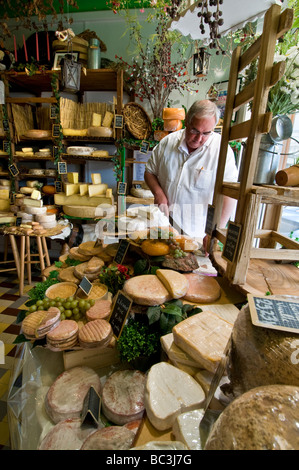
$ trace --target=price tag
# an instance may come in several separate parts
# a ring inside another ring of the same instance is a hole
[[[62,192],[62,182],[57,180],[56,182],[55,180],[55,188],[56,192]]]
[[[22,217],[17,217],[16,220],[16,226],[20,226],[22,222]]]
[[[230,262],[233,262],[236,254],[240,236],[241,230],[241,225],[230,222],[229,222],[226,239],[222,255],[223,258]]]
[[[142,141],[140,148],[140,152],[144,154],[147,154],[149,150],[149,146],[150,146],[149,142],[145,141]]]
[[[50,119],[56,119],[58,113],[57,112],[57,105],[53,104],[51,104],[50,107]]]
[[[8,168],[9,170],[12,175],[13,176],[17,176],[19,173],[19,171],[15,163],[14,163],[8,166]]]
[[[118,182],[118,195],[125,195],[126,193],[126,191],[127,183],[123,182]]]
[[[81,414],[81,423],[94,425],[98,428],[100,417],[101,403],[101,399],[95,389],[91,386],[89,390],[84,399],[83,406]]]
[[[212,236],[213,228],[214,230],[213,224],[215,208],[213,205],[208,205],[207,217],[206,220],[205,233],[208,235]]]
[[[127,239],[122,239],[119,243],[119,245],[116,253],[114,257],[114,262],[118,264],[122,264],[123,262],[129,247],[130,241],[126,240]]]
[[[123,128],[123,115],[115,115],[114,123],[114,127],[117,128]]]
[[[60,133],[60,125],[58,124],[53,124],[52,127],[52,137],[59,137]]]
[[[128,315],[132,305],[133,301],[128,297],[121,291],[118,291],[116,298],[113,304],[112,311],[109,318],[109,323],[111,324],[114,334],[117,339],[120,337]]]
[[[66,162],[58,162],[58,173],[61,174],[67,174],[67,166]]]
[[[8,141],[4,141],[3,144],[3,150],[8,153],[10,153],[10,142]]]
[[[6,118],[4,121],[3,119],[3,128],[5,132],[9,131],[9,122]]]
[[[80,284],[79,283],[79,288],[88,296],[92,288],[92,283],[84,276]]]

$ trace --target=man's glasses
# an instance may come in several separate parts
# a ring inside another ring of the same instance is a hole
[[[200,136],[207,137],[212,134],[212,131],[203,132],[203,133],[193,128],[189,129],[188,128],[189,133],[193,135],[195,135],[199,137]]]

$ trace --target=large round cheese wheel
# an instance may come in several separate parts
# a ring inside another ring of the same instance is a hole
[[[112,450],[116,451],[123,450],[128,450],[132,445],[135,438],[135,433],[124,426],[108,426],[108,427],[97,430],[89,436],[87,438],[83,444],[80,450]]]
[[[145,409],[144,400],[144,396],[146,376],[141,372],[137,370],[122,370],[115,372],[108,378],[103,387],[102,400],[102,406],[103,412],[107,419],[115,424],[123,425],[129,422],[141,419]]]
[[[43,439],[39,447],[39,450],[80,450],[81,446],[90,433],[94,432],[94,427],[90,426],[82,426],[81,419],[79,418],[75,418],[73,419],[67,419],[55,425],[46,435]]]
[[[182,129],[182,121],[177,119],[165,119],[164,122],[164,130],[168,132],[173,132]]]
[[[102,388],[100,378],[97,373],[90,368],[85,366],[78,366],[65,371],[59,375],[49,389],[46,396],[45,403],[46,410],[49,416],[54,423],[57,423],[67,418],[75,418],[80,417],[83,408],[84,398],[92,385],[98,394],[101,394]]]
[[[298,340],[298,335],[289,332],[276,330],[253,325],[248,304],[241,309],[235,322],[232,334],[232,346],[229,354],[228,375],[230,382],[229,389],[234,395],[238,395],[258,386],[277,384],[294,385],[299,387],[299,368],[297,362],[291,359],[294,351],[294,342]]]
[[[299,450],[298,428],[299,416],[299,387],[282,385],[270,385],[255,388],[245,393],[231,402],[218,418],[206,443],[205,450]]]
[[[210,303],[215,301],[219,298],[221,294],[221,290],[219,285],[215,278],[210,276],[203,275],[198,273],[185,273],[184,275],[189,282],[189,286],[187,292],[184,297],[184,300],[196,303]]]
[[[123,288],[124,292],[137,304],[142,305],[154,306],[155,305],[160,305],[169,300],[171,300],[171,295],[157,276],[153,274],[143,275],[133,277],[125,281]]]
[[[88,135],[94,137],[113,137],[113,129],[110,127],[98,126],[100,127],[89,127],[88,130]]]
[[[163,110],[163,114],[162,116],[163,120],[170,119],[184,120],[185,118],[185,109],[183,108],[164,108]]]

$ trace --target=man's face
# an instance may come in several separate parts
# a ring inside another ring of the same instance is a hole
[[[194,117],[190,125],[186,127],[186,142],[188,149],[190,153],[199,148],[205,143],[211,134],[214,129],[216,123],[214,117],[202,118],[198,118]]]

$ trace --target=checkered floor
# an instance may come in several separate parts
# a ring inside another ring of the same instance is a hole
[[[4,277],[0,275],[0,450],[9,450],[10,446],[9,431],[7,415],[7,398],[12,368],[16,350],[16,346],[13,342],[19,333],[20,327],[16,322],[19,311],[25,308],[24,304],[28,299],[26,292],[32,288],[34,284],[41,279],[37,277],[33,277],[33,282],[31,286],[25,285],[24,293],[23,297],[19,297],[19,291],[18,282],[14,275]],[[4,359],[3,356],[3,345],[4,347]]]

